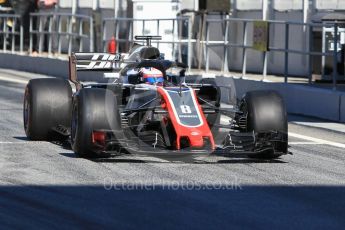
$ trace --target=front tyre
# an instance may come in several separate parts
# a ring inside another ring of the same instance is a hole
[[[73,107],[71,127],[71,136],[72,148],[77,156],[89,158],[99,156],[99,149],[96,148],[92,140],[92,132],[95,130],[114,130],[119,131],[121,128],[120,117],[115,96],[110,90],[100,89],[94,89],[81,89],[74,98],[73,103]]]
[[[284,154],[288,153],[288,129],[287,114],[285,106],[283,99],[277,92],[273,91],[252,91],[247,93],[243,98],[241,103],[240,108],[244,114],[247,114],[247,132],[263,133],[278,132],[281,137],[281,141],[274,141],[272,144],[273,149],[257,154],[253,155],[249,155],[249,157],[267,159],[272,159],[277,158]]]

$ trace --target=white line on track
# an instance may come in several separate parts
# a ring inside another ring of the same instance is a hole
[[[293,145],[302,145],[302,143],[308,145],[321,145],[323,144],[332,146],[340,148],[345,148],[345,144],[329,141],[321,139],[303,135],[295,133],[289,132],[288,135],[289,137],[293,137],[307,141],[308,142],[291,142],[288,144]],[[224,116],[221,117],[221,122],[224,123],[229,123],[229,118],[227,118]]]
[[[4,141],[6,142],[0,142],[0,144],[35,144],[44,143],[48,143],[50,142],[38,141],[28,141],[18,142],[20,141],[16,142],[8,142]]]
[[[0,142],[0,144],[24,144],[27,142]]]
[[[289,136],[301,139],[308,141],[309,141],[319,144],[324,144],[332,146],[341,148],[345,148],[345,144],[335,142],[324,140],[317,138],[307,136],[290,132],[288,134]]]
[[[292,145],[321,145],[324,143],[312,142],[290,142],[287,144]]]
[[[0,81],[5,81],[14,83],[23,84],[27,84],[29,80],[30,79],[26,80],[23,80],[17,79],[6,77],[0,76]]]

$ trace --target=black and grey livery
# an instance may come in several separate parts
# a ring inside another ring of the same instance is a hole
[[[29,140],[62,140],[70,137],[72,148],[77,155],[83,157],[95,157],[115,154],[132,153],[154,154],[163,156],[174,155],[182,156],[193,154],[220,154],[224,155],[243,154],[253,157],[262,158],[275,158],[288,153],[288,137],[287,116],[285,107],[282,97],[274,91],[254,91],[246,93],[241,100],[230,109],[221,109],[221,88],[213,84],[195,83],[186,83],[185,78],[186,66],[180,63],[164,60],[158,49],[151,46],[151,40],[159,37],[142,36],[138,39],[147,40],[147,46],[135,45],[127,55],[119,54],[93,54],[77,53],[71,55],[69,68],[70,72],[69,80],[76,86],[73,94],[69,81],[61,79],[35,79],[30,81],[25,89],[24,112],[24,128]],[[146,84],[140,81],[140,68],[154,68],[160,70],[164,78],[164,84],[159,86]],[[81,71],[95,71],[108,72],[112,77],[107,83],[93,82],[81,82],[77,74]],[[211,131],[204,137],[192,141],[193,135],[200,135],[201,126]],[[180,128],[190,128],[190,137],[179,136]],[[222,114],[230,117],[231,123],[222,124],[219,119]],[[172,67],[176,72],[171,71]]]

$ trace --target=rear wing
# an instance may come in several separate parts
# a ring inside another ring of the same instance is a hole
[[[77,72],[80,71],[112,71],[116,66],[115,64],[120,62],[121,60],[121,54],[96,53],[72,53],[72,54],[69,58],[69,80],[76,84],[79,84],[77,76]]]
[[[144,40],[146,41],[146,45],[149,46],[151,46],[151,41],[154,40],[162,40],[162,37],[160,36],[135,36],[135,40]]]

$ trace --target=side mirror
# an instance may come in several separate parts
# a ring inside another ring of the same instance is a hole
[[[185,82],[185,75],[186,71],[185,69],[181,69],[179,72],[175,72],[170,74],[168,74],[168,81],[169,81],[175,85],[177,85],[184,84]]]

